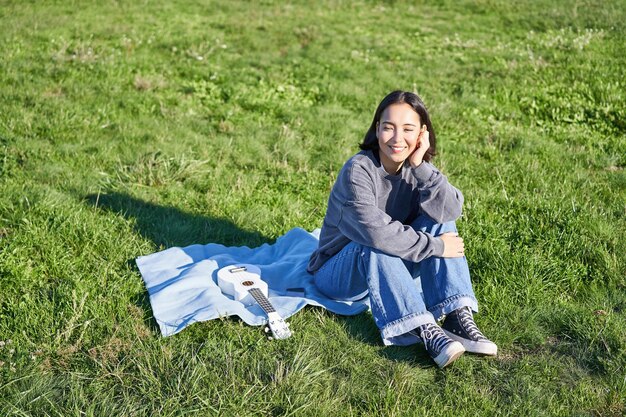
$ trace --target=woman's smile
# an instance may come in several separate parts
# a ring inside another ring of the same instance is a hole
[[[395,146],[389,145],[393,153],[400,153],[404,151],[407,147],[405,146]]]

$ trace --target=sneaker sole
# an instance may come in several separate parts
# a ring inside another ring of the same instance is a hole
[[[461,343],[455,341],[449,344],[437,357],[433,358],[439,368],[443,368],[447,366],[453,362],[461,356],[465,351],[465,349]]]
[[[465,351],[476,354],[488,356],[497,356],[497,345],[492,342],[487,343],[485,342],[478,342],[465,339],[448,331],[443,329],[444,333],[450,338],[458,342],[463,345]]]

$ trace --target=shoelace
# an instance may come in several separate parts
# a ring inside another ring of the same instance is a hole
[[[419,327],[421,331],[420,336],[426,346],[430,346],[435,352],[440,352],[445,345],[450,342],[450,339],[448,338],[440,327],[431,323],[429,323]]]
[[[480,331],[474,321],[471,313],[469,308],[463,308],[457,313],[460,321],[463,327],[472,338],[478,340],[488,340]]]

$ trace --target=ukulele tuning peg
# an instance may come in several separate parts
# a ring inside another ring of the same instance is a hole
[[[269,333],[270,331],[269,327],[265,327],[264,330],[265,333]]]
[[[275,339],[271,336],[269,336],[268,339],[270,341],[274,340]]]

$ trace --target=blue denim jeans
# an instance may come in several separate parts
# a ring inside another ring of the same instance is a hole
[[[430,257],[418,263],[411,262],[382,252],[374,248],[351,242],[324,264],[314,275],[314,281],[320,291],[330,298],[351,301],[361,299],[369,294],[372,313],[385,345],[407,345],[418,342],[418,338],[410,331],[425,323],[432,322],[458,308],[468,306],[477,312],[478,307],[471,283],[466,257],[454,258]],[[415,229],[437,236],[443,233],[457,231],[454,221],[441,224],[435,223],[429,216],[421,215],[410,225]]]

